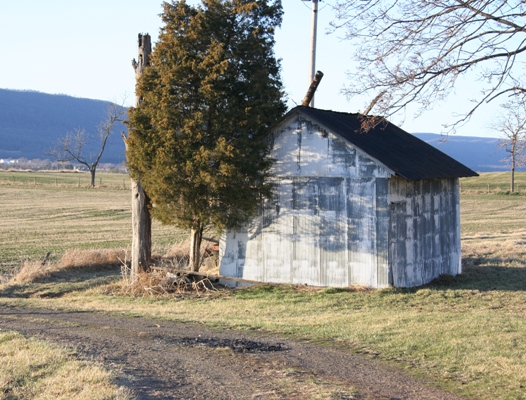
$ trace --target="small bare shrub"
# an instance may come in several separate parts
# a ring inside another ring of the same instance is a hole
[[[56,271],[58,269],[56,265],[49,263],[43,266],[40,261],[24,261],[24,262],[11,278],[8,283],[15,284],[23,284],[32,282],[37,280],[46,278],[50,276],[52,272]]]
[[[111,249],[89,250],[72,249],[66,251],[59,263],[60,269],[65,269],[89,267],[99,267],[111,265],[117,265],[121,263],[121,261],[127,257],[126,251],[124,250]]]

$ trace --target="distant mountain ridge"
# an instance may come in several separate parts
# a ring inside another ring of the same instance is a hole
[[[105,117],[109,102],[61,95],[46,94],[41,92],[0,89],[0,158],[12,158],[43,159],[47,158],[46,153],[56,144],[58,139],[76,128],[83,128],[89,133],[96,134],[96,127]],[[477,172],[507,171],[508,167],[499,161],[504,157],[503,151],[499,152],[497,146],[499,139],[495,138],[472,137],[452,135],[447,137],[431,133],[415,133],[414,135],[442,151]],[[125,160],[124,147],[120,132],[126,129],[124,125],[118,124],[111,135],[101,162],[105,163],[120,164]],[[87,145],[85,154],[97,152],[100,148],[95,136]]]
[[[42,159],[49,158],[46,154],[57,142],[57,140],[76,128],[83,128],[87,133],[96,135],[88,141],[85,148],[84,155],[100,151],[100,143],[97,138],[97,127],[105,118],[109,102],[61,95],[46,94],[41,92],[0,89],[0,158],[13,158]],[[126,129],[120,122],[114,127],[113,132],[109,139],[101,163],[119,164],[125,160],[124,145],[120,132]]]
[[[499,138],[476,137],[451,135],[449,136],[443,136],[439,134],[427,133],[414,133],[415,136],[428,143],[477,172],[489,172],[508,171],[509,167],[500,161],[506,154],[498,148]]]

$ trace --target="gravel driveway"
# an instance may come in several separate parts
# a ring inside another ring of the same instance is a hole
[[[424,382],[388,364],[325,345],[323,346],[283,338],[258,332],[227,330],[212,330],[202,325],[158,320],[141,317],[134,318],[121,315],[86,311],[63,311],[0,306],[0,328],[4,330],[16,330],[27,336],[34,336],[76,349],[78,356],[100,362],[118,374],[120,384],[132,388],[140,399],[301,399],[318,398],[343,399],[460,399],[460,397],[431,387]]]

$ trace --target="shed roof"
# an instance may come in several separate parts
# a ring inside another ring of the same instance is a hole
[[[288,118],[297,113],[301,113],[316,124],[345,139],[351,144],[382,163],[398,175],[406,179],[420,179],[451,178],[477,176],[478,174],[454,159],[439,150],[384,119],[366,132],[362,128],[363,119],[372,119],[373,117],[356,114],[317,109],[303,106],[298,106],[288,112],[284,119]]]

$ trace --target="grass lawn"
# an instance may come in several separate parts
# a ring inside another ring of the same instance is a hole
[[[526,399],[526,237],[526,196],[497,195],[468,189],[471,182],[462,181],[462,218],[463,274],[455,278],[445,278],[431,285],[413,289],[391,289],[377,290],[293,287],[289,286],[261,286],[201,296],[157,296],[131,297],[121,294],[118,270],[112,275],[91,277],[80,270],[76,280],[70,271],[60,279],[47,279],[25,284],[0,286],[0,304],[9,304],[98,310],[206,323],[217,328],[258,329],[307,339],[391,361],[415,374],[427,377],[437,385],[474,399]],[[6,270],[28,258],[39,259],[50,248],[59,256],[68,248],[107,247],[121,248],[127,246],[129,231],[129,192],[118,189],[57,188],[52,185],[39,187],[7,183],[0,186],[0,204],[10,207],[0,207],[2,249],[1,262]],[[177,231],[160,229],[154,238],[167,247],[173,238],[179,238]],[[494,180],[496,174],[483,174],[480,179]],[[62,297],[44,296],[53,292],[66,293]],[[503,189],[508,175],[500,174]]]

